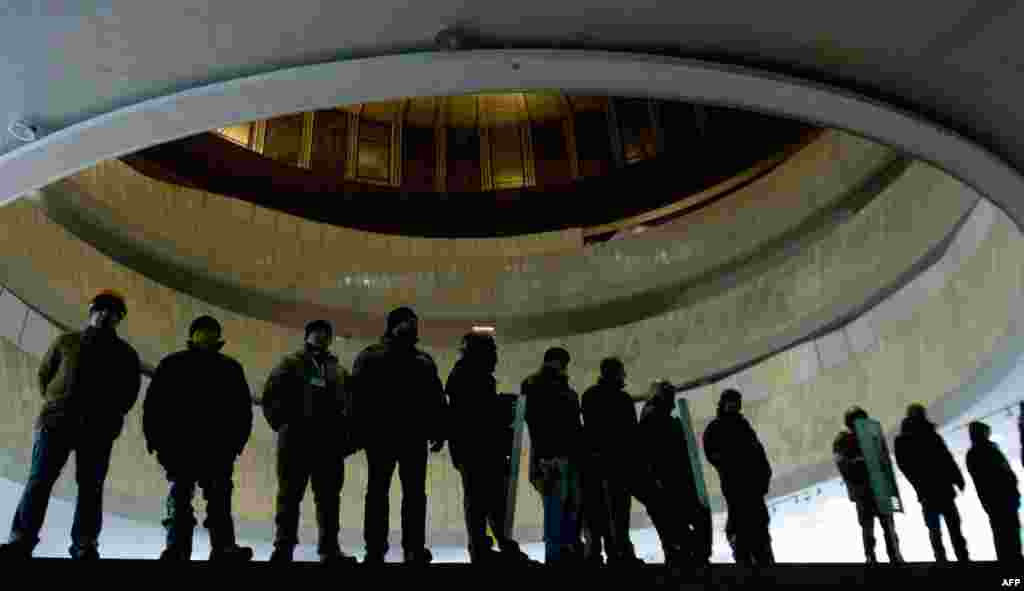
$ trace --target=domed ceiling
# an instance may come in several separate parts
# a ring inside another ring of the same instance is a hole
[[[590,242],[609,238],[640,214],[672,205],[766,162],[776,162],[816,135],[817,130],[796,122],[738,110],[648,99],[570,95],[555,91],[412,98],[345,106],[241,124],[158,146],[123,158],[129,165],[149,176],[237,198],[314,221],[377,233],[427,237],[475,238],[519,235],[582,227]],[[681,213],[671,209],[646,224],[656,224]],[[692,200],[678,210],[693,210]]]

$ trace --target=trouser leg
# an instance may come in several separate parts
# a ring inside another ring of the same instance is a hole
[[[964,562],[969,561],[969,554],[966,540],[962,533],[962,527],[961,520],[955,501],[951,500],[944,514],[947,528],[949,532],[953,548],[958,561]]]
[[[866,502],[856,502],[857,517],[861,528],[863,545],[866,558],[869,562],[873,562],[877,561],[875,547],[876,549],[876,539],[874,533],[876,513],[871,505]]]
[[[211,547],[214,552],[233,549],[237,546],[235,529],[231,513],[233,489],[233,474],[234,466],[233,462],[224,461],[223,465],[211,466],[200,481],[207,510],[207,517],[204,522],[204,526],[209,532]]]
[[[1007,510],[989,514],[998,562],[1017,563],[1022,562],[1021,549],[1019,516],[1016,510]]]
[[[368,467],[368,477],[364,509],[364,538],[367,554],[374,557],[385,555],[388,551],[389,509],[389,500],[390,484],[397,462],[397,456],[392,450],[385,448],[368,448],[366,451]]]
[[[895,530],[894,515],[888,514],[880,514],[879,518],[882,525],[885,538],[886,548],[887,554],[891,563],[902,563],[903,559],[900,551],[898,537]]]
[[[340,547],[338,538],[340,529],[340,494],[344,484],[345,470],[344,457],[340,454],[331,454],[323,457],[318,458],[312,473],[312,482],[318,527],[318,553],[322,556],[329,556],[340,553]]]
[[[591,463],[584,474],[582,483],[584,499],[583,514],[584,557],[589,560],[600,560],[603,551],[607,551],[609,559],[613,559],[613,547],[609,541],[610,519],[610,510],[605,477],[598,465]],[[604,542],[609,542],[606,548]]]
[[[398,469],[402,492],[401,514],[402,522],[402,542],[403,552],[407,555],[420,552],[426,548],[426,472],[428,456],[426,442],[412,444],[403,449],[399,459]]]
[[[275,503],[275,532],[274,545],[279,558],[288,558],[298,543],[298,532],[300,507],[310,476],[310,465],[311,459],[306,452],[305,446],[300,445],[301,441],[287,433],[280,433],[278,438],[276,465],[278,488]]]
[[[31,466],[26,484],[13,518],[9,542],[27,548],[30,552],[38,543],[38,536],[44,521],[52,490],[70,455],[71,448],[69,435],[45,428],[34,432]]]
[[[487,500],[484,485],[485,474],[481,473],[482,467],[478,461],[468,461],[459,469],[463,486],[463,506],[465,523],[467,532],[468,548],[471,560],[476,560],[491,549],[492,542],[486,532],[487,522],[487,513],[486,508]]]
[[[683,535],[679,512],[672,502],[665,490],[657,486],[649,476],[638,474],[631,481],[630,492],[645,507],[659,538],[666,560],[675,560],[682,551],[689,551],[689,537]]]
[[[947,558],[942,537],[940,516],[942,511],[945,507],[932,503],[922,502],[922,510],[926,527],[929,533],[929,538],[933,551],[936,562],[946,562]]]
[[[76,463],[76,479],[78,490],[71,534],[72,545],[69,551],[72,557],[86,556],[98,552],[98,539],[102,529],[103,511],[103,490],[110,463],[113,441],[105,437],[98,439],[84,434],[75,445]]]
[[[165,504],[166,516],[162,523],[166,531],[166,549],[163,557],[170,559],[189,560],[193,549],[193,535],[196,522],[192,503],[195,487],[195,478],[169,470],[167,476],[169,483],[169,490]]]
[[[613,547],[611,553],[615,555],[616,559],[625,560],[636,559],[635,549],[629,535],[630,518],[632,498],[625,483],[613,476],[609,479],[605,479],[604,484],[610,512],[609,526],[609,539]]]

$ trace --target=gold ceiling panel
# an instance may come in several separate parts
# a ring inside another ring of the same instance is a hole
[[[408,109],[406,113],[405,120],[406,124],[414,127],[433,128],[437,117],[438,108],[438,104],[442,99],[434,97],[419,97],[410,99]]]
[[[479,97],[475,95],[465,95],[461,96],[445,97],[446,127],[476,128],[478,122]]]

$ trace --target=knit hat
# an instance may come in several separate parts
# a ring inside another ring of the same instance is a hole
[[[190,339],[197,331],[206,330],[216,331],[218,334],[222,333],[222,328],[219,322],[211,316],[207,315],[203,315],[195,319],[191,324],[189,330],[189,337]]]
[[[411,308],[402,306],[393,310],[388,314],[386,322],[387,322],[386,334],[390,335],[393,329],[399,324],[405,321],[418,318],[414,311]]]
[[[733,388],[729,388],[724,390],[720,396],[720,403],[727,402],[742,402],[742,394],[737,390]]]
[[[314,320],[305,325],[305,338],[308,338],[311,333],[317,330],[323,330],[327,332],[329,337],[334,335],[333,327],[329,321],[320,319],[322,320]]]
[[[122,295],[115,291],[107,289],[100,292],[92,299],[89,309],[90,313],[97,308],[103,308],[112,309],[118,312],[123,320],[127,313],[125,301]]]

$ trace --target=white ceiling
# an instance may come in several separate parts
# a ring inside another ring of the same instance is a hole
[[[596,48],[639,49],[650,46],[677,48],[687,55],[754,63],[829,81],[907,105],[954,127],[1024,168],[1024,118],[1017,112],[1024,99],[1024,52],[1020,51],[1019,32],[1024,26],[1024,5],[1011,0],[924,2],[865,0],[854,2],[784,1],[765,3],[731,0],[708,2],[633,1],[629,2],[536,1],[379,0],[367,3],[318,2],[301,0],[274,3],[126,0],[10,2],[0,13],[0,117],[25,116],[55,130],[120,107],[203,84],[289,66],[427,47],[441,26],[461,22],[513,46],[586,40]],[[0,153],[14,148],[17,142],[4,133]]]

